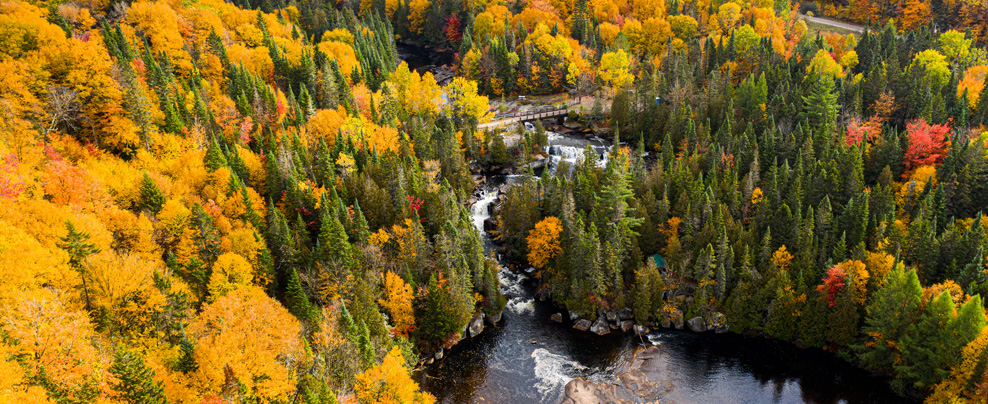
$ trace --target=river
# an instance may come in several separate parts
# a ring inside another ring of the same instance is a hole
[[[417,375],[422,387],[436,397],[438,403],[559,403],[564,397],[565,384],[577,377],[593,383],[614,383],[631,364],[636,353],[643,347],[657,346],[661,353],[662,374],[647,374],[659,387],[653,393],[637,397],[632,402],[650,401],[684,403],[901,403],[907,401],[890,391],[887,380],[875,377],[822,350],[797,348],[790,344],[732,334],[695,333],[677,330],[657,330],[642,338],[620,331],[603,336],[575,330],[564,311],[549,303],[533,299],[534,288],[526,272],[502,268],[500,275],[502,291],[509,299],[502,321],[495,326],[487,326],[480,335],[463,341],[447,351],[444,358],[422,369]],[[482,232],[487,254],[494,254],[490,239],[482,230],[490,205],[496,201],[496,188],[492,185],[472,207],[473,223]],[[578,158],[572,150],[556,151],[561,147],[583,148],[572,140],[554,136],[549,149],[568,160]],[[563,312],[564,323],[551,322],[550,315]],[[517,177],[494,179],[493,184],[516,181]]]

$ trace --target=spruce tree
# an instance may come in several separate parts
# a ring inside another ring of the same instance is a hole
[[[222,167],[226,167],[228,163],[218,142],[214,138],[210,143],[204,158],[204,164],[209,171],[212,172]]]
[[[145,171],[140,186],[140,198],[138,204],[138,209],[148,211],[153,214],[159,213],[165,202],[165,197],[156,184]]]
[[[134,404],[166,404],[167,401],[163,392],[163,383],[154,381],[155,372],[144,361],[140,355],[124,348],[119,348],[114,355],[114,360],[108,371],[117,379],[111,383],[111,387],[117,394],[116,398],[122,402]]]

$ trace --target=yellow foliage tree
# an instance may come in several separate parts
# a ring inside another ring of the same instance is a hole
[[[778,270],[783,271],[787,271],[789,266],[794,258],[787,250],[786,246],[784,245],[772,254],[772,263]]]
[[[484,96],[478,94],[477,82],[468,80],[461,77],[455,77],[445,88],[447,94],[450,100],[451,113],[455,116],[467,122],[474,121],[479,124],[489,121],[491,117],[488,111],[488,97]]]
[[[427,16],[428,10],[431,4],[428,0],[412,0],[409,4],[409,14],[408,18],[409,24],[409,30],[417,34],[421,34],[424,27]]]
[[[601,59],[599,70],[599,76],[607,84],[616,89],[620,89],[628,86],[632,84],[634,78],[629,71],[630,63],[628,56],[621,48],[617,51],[604,53]]]
[[[105,309],[109,315],[113,328],[131,333],[135,335],[146,331],[153,327],[152,316],[166,304],[165,298],[155,286],[153,276],[156,271],[160,273],[164,270],[136,255],[120,255],[111,251],[104,251],[89,258],[86,278],[89,282],[89,295],[94,307]]]
[[[385,273],[384,280],[384,294],[385,298],[378,300],[379,304],[388,312],[395,333],[399,335],[406,336],[411,332],[415,324],[414,312],[412,304],[414,294],[410,286],[400,277],[391,271]]]
[[[430,394],[420,391],[416,382],[412,380],[405,365],[405,360],[398,347],[394,346],[381,363],[356,376],[357,380],[355,390],[358,401],[364,404],[431,404],[435,402],[435,398]]]
[[[213,266],[208,285],[209,296],[208,301],[214,301],[237,289],[250,286],[253,278],[253,270],[250,263],[241,255],[234,253],[226,253],[219,256]]]
[[[529,263],[537,268],[545,268],[549,263],[552,258],[562,252],[559,239],[562,228],[561,221],[555,217],[547,217],[536,224],[534,228],[530,231],[527,240],[528,252],[527,256]]]
[[[218,393],[228,380],[227,373],[249,394],[256,397],[262,403],[289,401],[291,396],[296,390],[296,370],[306,359],[299,321],[278,302],[267,295],[259,288],[247,287],[232,292],[207,305],[189,327],[188,332],[195,340],[194,358],[199,367],[192,377],[194,386],[202,395],[211,392]]]
[[[843,67],[832,57],[830,53],[820,48],[814,56],[807,67],[807,73],[821,74],[833,78],[843,77]]]

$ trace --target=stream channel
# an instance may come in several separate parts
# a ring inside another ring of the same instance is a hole
[[[462,341],[446,352],[444,357],[415,374],[423,388],[438,398],[436,403],[560,403],[565,397],[566,384],[577,377],[595,384],[617,384],[620,375],[632,366],[636,353],[647,347],[657,347],[659,365],[644,374],[657,386],[646,394],[633,398],[631,402],[716,403],[901,403],[909,401],[892,393],[885,379],[875,377],[830,353],[815,349],[801,349],[787,343],[735,334],[695,333],[687,330],[655,329],[643,338],[617,330],[605,336],[575,330],[565,310],[534,298],[534,284],[525,270],[513,271],[502,265],[500,274],[501,290],[509,300],[502,319],[496,326],[487,325],[481,334]],[[551,169],[561,160],[575,161],[583,158],[583,146],[589,142],[600,155],[606,155],[609,143],[598,138],[587,139],[551,133],[547,151],[552,159]],[[499,176],[491,178],[472,209],[473,224],[481,231],[487,255],[496,254],[489,236],[483,232],[483,223],[497,199],[498,186],[518,182],[520,176]],[[563,323],[549,320],[553,313],[563,313]]]

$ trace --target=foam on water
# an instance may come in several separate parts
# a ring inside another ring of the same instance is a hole
[[[526,314],[533,315],[535,310],[534,299],[530,298],[518,297],[514,297],[509,299],[506,305],[507,309],[517,314]]]
[[[529,278],[523,274],[516,274],[502,267],[498,273],[498,277],[501,287],[502,294],[513,296],[518,296],[524,294],[522,283],[525,280]]]
[[[531,356],[535,361],[535,373],[537,380],[535,386],[539,391],[543,397],[547,397],[554,392],[559,392],[562,387],[576,376],[578,372],[587,370],[586,367],[561,355],[552,353],[543,348],[538,348],[533,351]]]
[[[607,163],[609,148],[605,146],[605,141],[595,135],[590,141],[577,140],[551,131],[546,133],[549,145],[545,147],[545,152],[550,156],[550,170],[554,171],[561,161],[565,161],[574,166],[584,161],[584,146],[585,144],[589,143],[598,157],[597,163],[598,167],[605,167]],[[585,142],[583,146],[575,146],[581,142]]]
[[[647,338],[652,345],[655,346],[661,345],[664,342],[665,336],[661,334],[649,334],[648,333]]]

